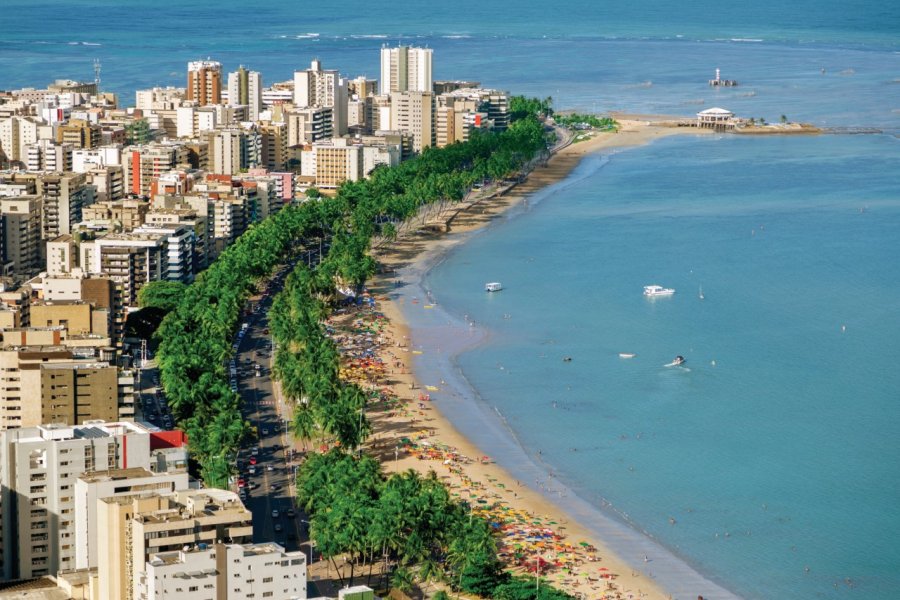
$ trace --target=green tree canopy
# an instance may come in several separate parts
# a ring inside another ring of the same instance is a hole
[[[142,308],[157,308],[166,312],[170,312],[176,308],[184,295],[187,286],[181,282],[171,281],[153,281],[147,283],[142,286],[138,293],[138,305]]]

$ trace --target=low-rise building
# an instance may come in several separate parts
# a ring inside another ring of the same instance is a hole
[[[141,598],[147,582],[146,566],[153,555],[181,550],[186,546],[201,545],[212,546],[218,542],[240,544],[252,542],[252,516],[234,492],[211,489],[178,491],[168,496],[152,493],[102,499],[98,504],[98,526],[107,533],[103,536],[98,536],[100,600],[133,600]]]
[[[96,569],[98,565],[98,532],[103,531],[98,525],[98,499],[128,496],[143,493],[158,493],[165,494],[189,488],[189,477],[186,466],[187,447],[183,447],[184,462],[180,468],[175,468],[165,471],[152,471],[142,466],[138,466],[121,469],[88,472],[81,475],[75,480],[75,539],[77,543],[75,551],[75,569]],[[151,463],[154,463],[153,438],[155,434],[151,431]]]
[[[156,598],[179,600],[217,600],[224,597],[230,600],[250,600],[262,598],[275,598],[283,600],[303,600],[307,599],[306,562],[303,552],[287,552],[278,543],[191,545],[176,551],[152,554],[146,566],[145,579],[140,588],[140,594],[135,596],[138,600],[152,600]]]

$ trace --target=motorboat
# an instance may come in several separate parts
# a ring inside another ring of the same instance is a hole
[[[618,354],[620,358],[627,359],[633,358],[637,355],[635,353],[631,353],[621,352]]]
[[[501,282],[491,282],[485,284],[485,291],[490,292],[497,292],[503,290]]]
[[[647,285],[649,286],[644,286],[644,290],[643,294],[648,297],[652,297],[667,296],[675,294],[675,290],[671,288],[665,288],[661,286],[657,285]]]

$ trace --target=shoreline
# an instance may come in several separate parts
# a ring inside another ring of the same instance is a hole
[[[392,346],[381,348],[384,362],[393,366],[389,384],[395,396],[419,408],[407,414],[371,414],[374,434],[371,443],[373,453],[380,456],[387,472],[412,468],[421,472],[442,471],[440,464],[397,450],[397,439],[416,436],[427,446],[448,446],[469,457],[483,457],[487,444],[504,463],[502,468],[491,460],[475,460],[444,476],[453,490],[457,475],[467,484],[466,493],[480,488],[485,494],[473,494],[479,502],[502,503],[504,510],[520,511],[535,518],[567,543],[596,550],[572,557],[578,569],[547,574],[546,579],[559,588],[587,598],[697,598],[735,598],[733,594],[711,582],[648,537],[608,515],[597,516],[600,509],[584,501],[547,475],[547,468],[534,462],[499,415],[480,399],[455,364],[455,356],[485,341],[489,334],[460,321],[436,306],[421,283],[426,274],[475,232],[483,231],[495,220],[527,202],[526,198],[543,190],[554,194],[553,186],[567,179],[586,156],[603,149],[639,146],[670,135],[705,135],[701,132],[654,125],[671,117],[619,115],[620,133],[604,133],[566,147],[552,157],[547,166],[537,166],[524,182],[501,196],[467,206],[453,217],[450,235],[421,231],[409,234],[376,255],[382,271],[373,282],[372,291],[387,322],[385,333]],[[429,324],[412,322],[412,310],[429,314]],[[485,444],[485,435],[466,435],[483,429],[497,443]]]

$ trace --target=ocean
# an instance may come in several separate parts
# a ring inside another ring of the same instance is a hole
[[[886,136],[842,136],[752,139],[724,136],[717,138],[668,138],[647,147],[587,158],[570,179],[460,247],[428,273],[423,286],[444,311],[474,322],[483,342],[451,362],[510,430],[529,458],[555,476],[539,483],[572,493],[648,535],[691,566],[744,598],[839,598],[853,589],[869,598],[894,598],[900,589],[897,504],[900,425],[896,403],[900,375],[893,367],[900,358],[900,323],[894,298],[900,291],[900,266],[895,255],[900,225],[899,141]],[[641,292],[650,283],[677,289],[673,297],[646,299]],[[473,423],[476,440],[490,449],[495,430],[482,435]],[[484,281],[502,281],[503,292],[485,294]],[[424,335],[425,356],[436,351],[434,338]],[[664,367],[678,354],[688,359],[683,367]],[[426,318],[407,305],[414,325]]]
[[[638,564],[663,582],[684,577],[680,564],[743,598],[900,598],[898,389],[900,266],[900,140],[900,5],[870,0],[780,3],[694,2],[679,6],[654,0],[614,3],[461,2],[424,8],[412,2],[253,6],[230,0],[194,3],[5,1],[0,22],[0,88],[40,87],[57,78],[93,79],[93,59],[102,61],[101,87],[133,105],[133,90],[158,85],[184,85],[186,61],[210,57],[231,71],[241,64],[263,73],[264,83],[285,80],[315,57],[348,75],[378,78],[378,48],[400,42],[433,47],[435,78],[472,79],[516,93],[553,98],[554,108],[687,115],[717,105],[748,117],[803,121],[829,128],[878,128],[884,134],[761,138],[722,136],[668,138],[650,146],[589,156],[565,182],[549,188],[420,275],[441,311],[407,310],[415,341],[426,349],[417,367],[424,378],[446,378],[448,392],[434,394],[442,409],[498,461],[598,528],[623,526],[634,536],[620,551],[631,559],[648,553],[654,560]],[[641,286],[656,283],[677,289],[675,296],[648,302]],[[717,69],[740,86],[715,90],[706,84]],[[504,291],[486,296],[484,281],[503,281]],[[684,368],[663,368],[678,353],[688,358]],[[702,592],[687,588],[672,591],[680,599]],[[423,293],[412,283],[401,294]]]

